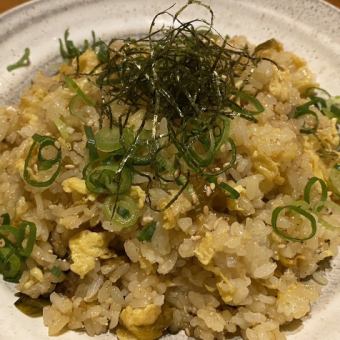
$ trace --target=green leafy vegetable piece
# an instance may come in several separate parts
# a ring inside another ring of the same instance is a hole
[[[285,205],[287,206],[282,206],[278,207],[273,210],[272,215],[271,222],[273,230],[277,235],[286,240],[296,242],[302,242],[310,239],[314,237],[316,233],[317,229],[317,226],[316,221],[313,215],[302,208],[298,206],[292,205]],[[277,224],[280,213],[285,210],[289,210],[301,215],[302,216],[309,220],[311,228],[311,231],[309,235],[303,238],[300,238],[293,236],[290,235],[278,227]]]
[[[140,232],[137,238],[138,238],[139,241],[145,241],[150,242],[154,233],[156,229],[157,223],[154,221],[146,225]]]
[[[84,127],[87,140],[86,147],[89,151],[89,157],[91,162],[99,158],[98,153],[96,147],[96,142],[93,131],[92,127],[86,126]]]
[[[43,309],[44,307],[49,305],[50,303],[48,299],[39,298],[35,299],[23,294],[18,295],[20,296],[18,300],[14,303],[15,307],[18,309],[27,316],[35,318],[36,317],[41,317],[43,313]]]
[[[18,282],[22,274],[22,273],[26,259],[31,255],[36,239],[36,226],[33,222],[23,221],[19,223],[18,227],[15,227],[9,224],[4,224],[0,226],[0,239],[2,242],[0,248],[0,273],[2,274],[5,281],[14,282]],[[9,217],[6,216],[6,223],[10,221]]]
[[[67,87],[71,90],[84,101],[87,105],[91,106],[95,106],[95,101],[94,103],[93,99],[86,95],[76,82],[71,78],[67,76],[65,76],[64,80]]]
[[[100,160],[94,161],[88,165],[84,172],[84,176],[87,187],[89,191],[100,194],[100,193],[113,194],[121,194],[125,193],[130,189],[132,181],[132,172],[129,167],[125,167],[122,171],[118,173],[119,164],[111,162],[110,158],[106,160]]]
[[[52,137],[34,134],[32,138],[33,139],[33,143],[30,148],[27,156],[25,160],[24,171],[23,176],[25,181],[32,186],[37,187],[48,187],[55,181],[59,174],[61,169],[62,163],[62,154],[61,147],[57,143],[56,139]],[[30,172],[29,168],[32,162],[34,155],[35,151],[37,151],[37,156],[36,163],[38,171],[44,171],[49,170],[55,167],[55,171],[48,180],[44,180],[40,181],[33,178]],[[45,148],[52,148],[55,152],[55,156],[51,158],[46,158],[43,153]]]
[[[56,266],[53,266],[51,270],[50,271],[55,277],[59,278],[62,274],[62,272],[60,268]]]
[[[123,196],[117,199],[117,196],[110,196],[106,198],[103,207],[103,212],[105,219],[110,221],[114,224],[122,229],[131,227],[136,224],[140,214],[140,212],[136,203],[131,197],[127,196]]]
[[[311,191],[314,185],[318,182],[320,185],[322,190],[320,200],[315,206],[316,211],[320,211],[322,208],[327,199],[327,186],[325,182],[321,179],[317,177],[313,177],[308,180],[308,181],[305,187],[304,192],[304,200],[309,204],[311,204]]]
[[[29,60],[30,54],[30,50],[29,48],[25,48],[23,56],[15,63],[7,66],[7,70],[10,72],[16,69],[29,66],[30,64],[30,58]]]

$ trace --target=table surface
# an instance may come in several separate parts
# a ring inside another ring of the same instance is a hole
[[[0,13],[5,11],[18,5],[28,1],[29,0],[0,0]],[[340,0],[327,0],[327,1],[340,8]]]

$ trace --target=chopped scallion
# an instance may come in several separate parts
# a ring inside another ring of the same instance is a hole
[[[309,204],[311,204],[311,191],[314,185],[315,185],[318,181],[321,187],[321,196],[319,201],[315,206],[315,210],[319,212],[322,208],[327,199],[327,186],[325,182],[321,179],[317,177],[313,177],[308,180],[308,181],[305,187],[304,192],[304,200]]]
[[[32,186],[39,187],[47,187],[51,185],[55,180],[59,174],[61,169],[62,161],[62,154],[61,147],[57,143],[56,139],[49,136],[44,136],[37,134],[32,136],[33,142],[30,148],[27,156],[25,160],[24,171],[23,176],[25,181]],[[51,169],[55,166],[55,171],[48,180],[38,180],[33,178],[29,169],[32,164],[32,162],[35,152],[37,153],[37,158],[35,163],[37,166],[38,171],[46,171]],[[55,154],[55,157],[48,158],[44,156],[44,151],[48,148],[53,150]]]
[[[302,242],[310,239],[314,237],[316,233],[317,229],[317,226],[316,221],[313,215],[302,208],[298,206],[292,205],[285,205],[287,206],[282,206],[278,207],[273,210],[272,215],[271,222],[273,230],[277,235],[286,240],[296,242]],[[309,220],[311,228],[311,231],[309,235],[301,238],[289,235],[289,234],[281,229],[277,226],[278,220],[280,213],[285,210],[289,210],[301,215],[302,216]]]
[[[123,196],[118,199],[114,196],[110,196],[106,198],[103,207],[103,212],[105,219],[111,221],[115,225],[122,229],[130,227],[136,224],[139,217],[139,210],[135,201],[131,197],[127,196]]]
[[[145,241],[150,242],[154,233],[156,229],[157,223],[154,221],[148,224],[142,229],[137,237],[139,241]]]

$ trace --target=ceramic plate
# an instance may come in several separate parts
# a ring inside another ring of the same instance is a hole
[[[173,4],[175,0],[40,0],[36,0],[0,16],[0,106],[17,100],[21,90],[28,85],[34,73],[39,69],[53,70],[58,62],[58,37],[62,37],[66,28],[70,28],[73,40],[80,41],[89,36],[92,29],[102,38],[117,37],[140,34],[146,31],[153,15]],[[307,59],[312,70],[316,74],[320,84],[334,94],[340,94],[339,72],[340,68],[340,11],[320,0],[212,0],[207,2],[213,7],[216,17],[215,25],[220,32],[247,36],[250,41],[258,43],[273,37],[283,42],[286,49],[291,50]],[[321,299],[313,308],[312,315],[307,318],[304,323],[288,335],[288,340],[313,340],[327,338],[331,340],[340,339],[339,315],[340,311],[340,257],[332,262],[333,269],[328,273],[329,285],[324,288]],[[0,321],[1,339],[12,340],[48,340],[47,331],[43,326],[42,319],[31,319],[17,311],[13,305],[15,299],[13,286],[5,284],[0,279]],[[32,66],[10,73],[6,72],[6,66],[19,58],[25,47],[30,47]],[[72,332],[61,335],[58,340],[90,339],[85,334]],[[202,17],[205,13],[193,6],[187,15],[193,18]],[[112,339],[112,335],[103,335],[96,339]],[[178,339],[183,337],[178,335],[170,338]],[[178,8],[182,1],[177,1]]]

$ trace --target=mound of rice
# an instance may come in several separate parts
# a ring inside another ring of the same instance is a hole
[[[51,337],[67,330],[84,330],[91,336],[112,331],[122,340],[133,339],[152,340],[170,332],[174,334],[182,330],[188,335],[204,340],[223,339],[238,335],[249,340],[277,340],[286,339],[279,327],[295,319],[300,319],[310,312],[311,304],[319,298],[320,285],[324,280],[319,271],[320,262],[337,254],[337,246],[340,240],[338,232],[318,225],[316,237],[302,243],[286,241],[274,233],[271,224],[271,216],[274,208],[302,198],[305,185],[313,175],[326,180],[328,164],[316,152],[318,146],[312,136],[300,134],[301,121],[288,118],[293,108],[305,102],[301,95],[306,88],[317,85],[304,60],[276,46],[263,51],[263,55],[283,67],[281,71],[265,59],[258,64],[244,90],[255,95],[265,108],[255,124],[241,118],[232,120],[231,133],[238,150],[236,166],[220,177],[242,194],[238,200],[225,199],[218,203],[227,207],[229,214],[215,212],[208,204],[197,210],[197,197],[185,191],[170,208],[161,213],[151,210],[145,203],[145,193],[140,186],[143,179],[136,176],[130,195],[137,199],[142,212],[138,225],[147,225],[152,219],[159,224],[150,242],[139,241],[137,227],[123,233],[114,232],[102,215],[102,202],[86,189],[82,174],[87,157],[84,123],[69,113],[68,105],[74,93],[61,82],[62,77],[75,71],[75,62],[62,66],[56,76],[37,75],[32,85],[22,97],[18,106],[0,108],[0,214],[8,212],[14,221],[29,220],[37,225],[37,241],[17,288],[21,292],[33,298],[49,295],[51,304],[43,309],[43,320]],[[62,148],[64,165],[59,176],[52,186],[44,190],[30,186],[22,178],[24,164],[34,133],[56,136]],[[335,121],[320,114],[318,136],[321,142],[333,148],[339,144]],[[302,236],[309,234],[309,222],[299,217],[282,216],[279,221],[280,226],[297,227]],[[98,115],[94,107],[83,105],[82,115],[95,132],[98,128]],[[88,72],[97,62],[96,55],[89,49],[80,58],[80,72]],[[99,98],[98,89],[85,77],[79,77],[77,82],[84,92],[94,98]],[[160,207],[173,193],[154,188],[151,194]],[[232,45],[241,47],[246,45],[245,37],[236,37],[231,40]],[[218,200],[212,184],[206,191],[207,199]],[[140,118],[138,111],[132,118],[137,125]],[[53,271],[56,267],[62,271],[58,275]],[[222,149],[219,155],[222,160],[225,153]],[[121,109],[118,104],[114,104],[117,112]]]

